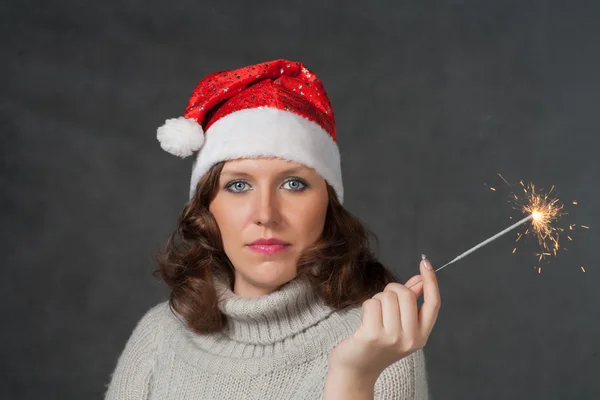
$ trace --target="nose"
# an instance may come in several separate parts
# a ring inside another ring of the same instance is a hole
[[[270,190],[260,190],[257,194],[255,201],[255,216],[256,224],[267,227],[278,225],[280,222],[281,216],[279,208],[279,200],[276,191]]]

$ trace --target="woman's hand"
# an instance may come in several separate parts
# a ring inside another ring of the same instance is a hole
[[[389,283],[384,290],[362,304],[361,325],[354,334],[341,342],[334,348],[329,357],[329,369],[339,375],[370,380],[373,384],[385,368],[425,346],[436,321],[441,302],[436,276],[429,260],[424,255],[420,265],[421,275],[414,276],[404,285],[397,283]],[[416,301],[422,292],[424,296],[424,302],[419,310]],[[422,279],[423,280],[410,289],[407,287]]]

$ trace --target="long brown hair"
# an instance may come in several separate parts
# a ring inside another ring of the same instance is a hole
[[[186,204],[178,219],[176,230],[169,237],[165,247],[155,258],[158,266],[157,272],[171,289],[169,304],[173,310],[181,315],[191,329],[198,333],[220,332],[224,325],[224,316],[218,308],[218,298],[212,279],[215,274],[225,274],[233,283],[234,269],[224,251],[219,228],[208,207],[219,189],[219,180],[224,161],[215,165],[198,183],[194,197]],[[399,282],[398,278],[382,265],[373,254],[370,248],[371,240],[376,242],[377,238],[354,216],[340,204],[333,188],[327,184],[329,202],[322,237],[314,245],[303,252],[297,264],[297,276],[308,280],[317,293],[329,307],[339,310],[359,304],[381,291],[391,282]]]

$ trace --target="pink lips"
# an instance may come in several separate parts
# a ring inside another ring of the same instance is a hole
[[[259,239],[255,241],[248,245],[250,249],[259,253],[266,254],[274,254],[287,248],[290,244],[280,240],[273,238],[267,239]]]

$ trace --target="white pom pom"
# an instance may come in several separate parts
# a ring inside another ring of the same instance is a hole
[[[174,155],[184,158],[192,155],[194,151],[198,151],[204,143],[204,133],[202,128],[195,120],[182,117],[165,120],[165,124],[157,129],[157,138],[164,150]]]

